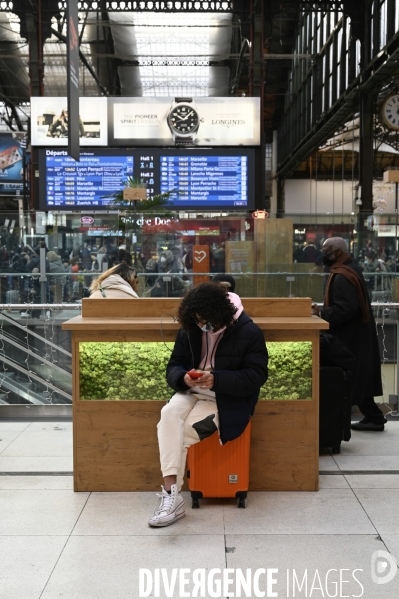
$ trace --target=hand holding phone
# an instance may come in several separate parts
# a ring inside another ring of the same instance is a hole
[[[192,370],[187,372],[187,373],[190,377],[190,378],[194,379],[198,379],[199,378],[203,375],[203,371],[199,370]]]

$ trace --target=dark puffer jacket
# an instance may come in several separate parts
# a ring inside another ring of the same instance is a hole
[[[255,323],[243,312],[234,324],[226,329],[216,349],[213,373],[215,382],[212,389],[215,393],[219,415],[220,439],[223,444],[240,436],[245,429],[254,411],[259,395],[260,387],[266,382],[268,375],[267,365],[268,361],[268,356],[263,333]],[[199,328],[189,334],[181,329],[178,333],[173,351],[167,367],[167,382],[177,392],[186,392],[189,388],[184,382],[184,376],[187,371],[199,367],[202,342],[202,333]]]

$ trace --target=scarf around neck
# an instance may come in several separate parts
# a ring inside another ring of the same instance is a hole
[[[344,252],[337,258],[336,262],[329,268],[331,273],[326,286],[325,294],[324,307],[328,308],[330,306],[329,299],[329,294],[332,282],[336,274],[340,274],[350,281],[349,282],[355,286],[358,298],[362,316],[362,322],[365,323],[369,322],[370,318],[370,312],[366,294],[367,292],[365,287],[361,283],[360,279],[355,270],[343,263],[353,259],[349,253]]]

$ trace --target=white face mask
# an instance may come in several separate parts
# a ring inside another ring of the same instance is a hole
[[[165,257],[161,257],[160,259],[160,263],[165,263],[166,262],[166,258]]]
[[[199,328],[204,332],[210,332],[214,330],[214,326],[210,323],[208,322]]]

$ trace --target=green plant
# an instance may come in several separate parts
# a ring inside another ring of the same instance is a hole
[[[261,388],[259,399],[263,400],[268,399],[278,400],[279,399],[289,400],[302,399],[311,399],[312,395],[312,346],[311,342],[269,342],[267,345],[269,356],[269,361],[268,365],[269,375],[268,381]]]
[[[84,342],[79,345],[80,359],[80,400],[168,400],[173,393],[165,378],[166,368],[174,343],[116,342]],[[262,386],[259,399],[264,400],[283,400],[312,399],[312,344],[308,342],[272,342],[267,344],[269,355],[269,378],[266,384]]]
[[[138,211],[143,212],[164,208],[170,203],[170,199],[173,194],[176,194],[176,190],[171,190],[162,194],[158,194],[145,200],[128,201],[123,199],[123,188],[121,190],[105,197],[114,199],[110,203],[110,205],[121,208],[128,214]],[[146,184],[143,180],[129,176],[126,180],[120,181],[124,188],[146,188]]]

